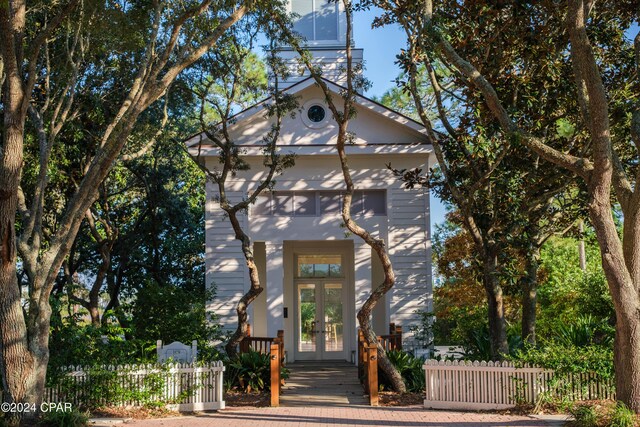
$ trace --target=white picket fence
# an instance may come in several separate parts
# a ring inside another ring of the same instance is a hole
[[[69,402],[76,406],[139,406],[144,403],[156,402],[170,409],[185,412],[224,409],[225,405],[223,398],[223,373],[226,369],[220,360],[209,364],[198,366],[187,364],[153,365],[127,365],[91,367],[68,367],[60,382],[54,387],[46,387],[44,401],[53,403]]]
[[[522,403],[537,404],[540,397],[561,398],[573,401],[597,399],[614,399],[614,386],[612,378],[605,380],[594,374],[569,374],[559,378],[550,370],[537,367],[527,367],[517,368],[511,362],[476,362],[427,360],[424,365],[426,384],[426,397],[424,403],[425,408],[444,409],[459,409],[478,410],[510,408]]]

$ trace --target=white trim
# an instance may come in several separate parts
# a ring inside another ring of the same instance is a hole
[[[353,240],[347,240],[317,241],[301,240],[289,241],[290,245],[284,255],[290,261],[284,264],[291,270],[285,285],[285,292],[291,293],[293,300],[293,306],[289,316],[293,316],[292,326],[293,330],[289,334],[292,338],[293,360],[321,360],[321,354],[317,359],[299,358],[297,334],[298,326],[298,300],[297,289],[298,283],[313,282],[315,278],[296,278],[295,271],[296,267],[297,255],[326,254],[342,256],[344,278],[317,278],[316,282],[332,281],[342,283],[344,293],[343,318],[344,322],[343,329],[343,359],[349,362],[351,353],[355,348],[356,337],[352,332],[355,328],[355,297],[354,266]],[[333,353],[328,356],[334,359],[337,355]],[[285,336],[289,333],[285,330]]]
[[[332,120],[331,114],[329,110],[324,102],[318,98],[313,98],[304,103],[302,107],[302,111],[300,113],[300,117],[305,126],[309,128],[316,129],[320,129],[327,126],[327,124]],[[308,116],[309,109],[314,106],[320,106],[324,111],[324,116],[322,120],[318,122],[312,121]]]
[[[426,159],[433,151],[432,146],[421,143],[406,145],[378,143],[380,144],[356,144],[345,147],[345,151],[347,155],[377,155],[408,154],[417,156],[424,155]],[[277,152],[283,154],[294,154],[298,156],[315,156],[322,155],[333,156],[337,155],[336,147],[333,145],[279,145]],[[203,146],[199,148],[188,148],[192,155],[203,157],[217,157],[218,148],[210,146]],[[243,146],[243,157],[264,157],[264,148],[260,146]]]
[[[356,94],[355,99],[356,103],[384,117],[409,128],[415,131],[417,139],[424,143],[426,131],[422,125],[394,111],[376,103],[361,95]],[[267,104],[272,99],[270,97],[239,113],[232,118],[236,124],[252,117],[264,110]],[[186,146],[192,151],[192,155],[197,155],[197,147],[200,142],[200,138],[202,138],[202,147],[200,155],[214,155],[205,152],[208,143],[208,139],[204,133],[200,133],[191,137],[185,141]],[[316,83],[313,77],[308,77],[282,91],[293,95],[302,91]],[[344,88],[326,79],[322,78],[330,91],[335,95],[339,96],[340,92]]]

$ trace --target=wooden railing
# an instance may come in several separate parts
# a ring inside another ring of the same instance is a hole
[[[391,322],[388,335],[381,335],[377,337],[378,341],[381,345],[385,351],[396,350],[402,350],[402,326],[397,326]]]
[[[239,347],[242,354],[251,350],[264,354],[269,354],[271,363],[270,368],[271,373],[270,396],[270,405],[275,407],[279,406],[279,398],[284,381],[281,377],[281,372],[285,362],[284,341],[284,330],[278,330],[276,337],[255,337],[251,336],[251,328],[249,324],[248,329],[248,336],[242,340]]]
[[[360,378],[366,394],[369,396],[369,404],[372,406],[378,406],[378,376],[377,345],[373,344],[370,345],[365,342],[363,332],[358,328],[358,370]],[[402,327],[391,323],[389,329],[390,333],[386,335],[377,336],[377,341],[385,351],[396,350],[402,350]]]

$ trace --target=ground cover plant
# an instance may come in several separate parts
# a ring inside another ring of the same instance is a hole
[[[400,350],[391,350],[387,352],[388,358],[401,375],[408,391],[406,392],[417,393],[423,392],[425,388],[425,375],[422,366],[424,361],[421,357],[416,357],[410,353]],[[390,386],[389,385],[381,370],[379,374],[379,383],[383,390]]]
[[[640,425],[640,418],[623,403],[619,402],[596,402],[572,405],[569,409],[569,411],[575,420],[566,424],[571,427],[635,427]]]

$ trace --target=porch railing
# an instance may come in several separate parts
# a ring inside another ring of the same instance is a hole
[[[377,345],[374,344],[370,345],[365,341],[362,331],[358,328],[358,368],[359,376],[365,392],[369,397],[369,404],[372,406],[378,406],[379,401],[378,392],[378,374]],[[391,323],[389,326],[389,334],[378,336],[377,341],[385,351],[396,350],[402,350],[402,327]]]
[[[284,339],[284,330],[278,330],[276,337],[257,337],[251,336],[251,328],[248,324],[248,335],[241,342],[239,347],[241,353],[245,353],[251,350],[264,354],[269,354],[270,362],[270,405],[275,407],[279,406],[279,402],[281,391],[284,381],[281,377],[282,368],[285,362]]]

